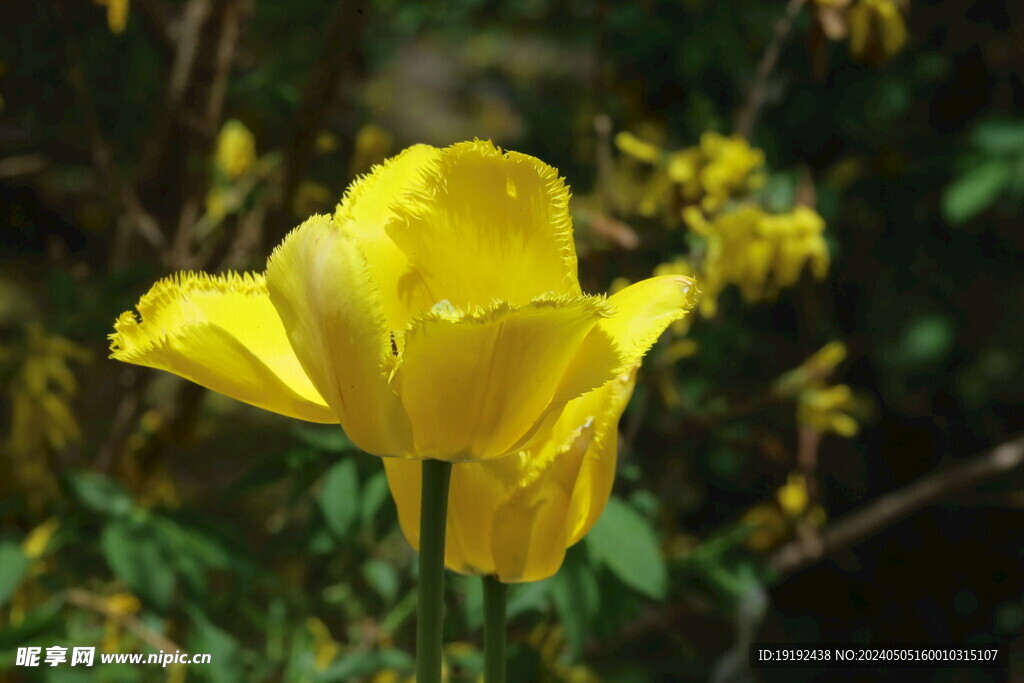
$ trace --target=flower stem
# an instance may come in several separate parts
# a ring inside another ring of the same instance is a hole
[[[441,683],[442,672],[443,617],[444,605],[444,572],[445,540],[448,494],[452,463],[436,460],[423,460],[422,465],[422,486],[420,534],[417,641],[417,683]]]
[[[504,683],[506,676],[506,609],[508,586],[493,576],[483,576],[483,583],[485,620],[484,625],[484,683]]]

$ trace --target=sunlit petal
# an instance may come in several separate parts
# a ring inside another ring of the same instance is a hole
[[[434,302],[444,299],[463,309],[490,305],[494,299],[521,306],[544,294],[579,296],[577,265],[568,206],[569,193],[556,170],[533,157],[513,152],[503,153],[489,142],[477,141],[454,145],[441,151],[435,173],[422,176],[428,181],[419,193],[394,209],[403,220],[390,222],[386,231],[406,255]]]
[[[433,312],[414,322],[406,334],[404,354],[393,381],[412,422],[417,455],[452,461],[495,458],[509,453],[536,426],[548,408],[568,364],[583,339],[606,314],[605,303],[598,297],[578,297],[569,299],[539,300],[516,310],[502,304],[474,314]]]
[[[410,195],[421,194],[429,183],[435,183],[441,150],[425,145],[415,145],[374,168],[372,172],[351,185],[335,214],[336,223],[356,237],[380,291],[384,316],[389,329],[402,330],[414,315],[430,308],[439,299],[432,296],[424,280],[410,259],[388,235],[388,226],[397,219],[396,209],[408,202]]]
[[[379,292],[369,274],[366,262],[354,238],[325,216],[314,216],[289,234],[271,256],[267,269],[267,287],[298,357],[313,383],[334,411],[347,434],[360,448],[377,455],[408,455],[411,443],[408,421],[400,403],[388,386],[387,375],[394,360],[392,338],[385,325]]]
[[[141,320],[131,311],[123,313],[115,323],[115,333],[111,335],[112,358],[171,372],[217,392],[271,411],[309,421],[329,423],[338,421],[304,371],[290,345],[282,322],[269,297],[263,275],[231,273],[219,276],[189,273],[181,273],[157,282],[136,306]]]

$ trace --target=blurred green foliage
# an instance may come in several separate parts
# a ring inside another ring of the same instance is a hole
[[[619,477],[606,513],[554,578],[510,591],[511,681],[734,680],[749,642],[1002,642],[1020,663],[1024,602],[1019,473],[885,528],[877,537],[791,575],[776,573],[773,551],[815,541],[828,523],[871,499],[1021,431],[1024,384],[1020,215],[1024,204],[1023,5],[987,0],[789,4],[756,0],[326,2],[107,0],[102,3],[8,3],[0,41],[0,356],[0,681],[405,681],[412,668],[416,558],[402,538],[379,461],[356,452],[338,428],[295,425],[152,372],[105,360],[110,323],[156,278],[176,269],[261,269],[269,247],[308,213],[330,210],[353,177],[408,144],[484,137],[555,164],[571,183],[583,288],[596,293],[665,269],[705,277],[716,240],[683,218],[686,208],[704,210],[709,224],[743,206],[776,218],[808,206],[824,219],[824,231],[789,258],[795,277],[779,278],[782,259],[751,258],[776,286],[743,297],[734,278],[712,293],[718,308],[670,331],[647,359],[622,429]],[[16,648],[28,645],[96,646],[99,652],[210,651],[211,665],[15,668]],[[452,577],[446,626],[450,680],[475,681],[480,672],[480,582]],[[709,131],[729,136],[745,125],[759,169],[708,204],[709,184],[686,185],[714,156],[695,162]],[[832,261],[817,281],[802,265],[811,251]],[[785,223],[772,243],[783,254],[799,231]],[[793,20],[773,48],[776,21]],[[620,133],[647,145],[630,154]],[[765,52],[778,48],[777,62],[760,70]]]

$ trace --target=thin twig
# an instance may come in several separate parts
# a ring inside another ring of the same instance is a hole
[[[21,155],[8,157],[0,160],[0,178],[7,178],[36,173],[46,168],[48,161],[46,157],[38,153],[32,153]]]
[[[768,89],[768,81],[775,69],[781,50],[791,31],[795,20],[807,0],[789,0],[783,14],[775,23],[772,39],[765,50],[755,72],[754,80],[748,92],[747,100],[737,116],[735,129],[738,134],[749,138],[765,101]]]
[[[814,564],[837,551],[853,546],[894,523],[929,505],[1000,474],[1004,474],[1024,464],[1024,434],[989,451],[924,476],[898,490],[882,496],[861,508],[847,515],[824,530],[815,543],[807,545],[803,539],[796,539],[774,553],[768,564],[780,578],[790,575]]]
[[[337,3],[323,41],[324,49],[306,86],[303,97],[296,112],[291,136],[285,149],[279,183],[271,192],[267,221],[270,227],[267,236],[277,240],[292,227],[289,211],[291,200],[305,173],[314,154],[317,135],[322,131],[341,100],[340,83],[348,68],[348,75],[353,78],[358,77],[363,69],[363,37],[369,14],[369,3],[362,1]]]
[[[136,616],[118,611],[111,608],[103,597],[79,588],[70,588],[63,592],[64,601],[68,604],[95,612],[114,620],[156,650],[171,652],[182,650],[181,646],[176,643],[161,633],[153,629]]]

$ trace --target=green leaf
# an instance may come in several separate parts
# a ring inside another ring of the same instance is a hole
[[[160,541],[157,529],[150,523],[126,520],[115,520],[104,528],[101,537],[101,546],[107,562],[114,574],[126,584],[131,591],[161,608],[165,608],[169,603],[176,584],[176,578],[172,565],[173,560]]]
[[[363,566],[362,571],[364,579],[385,602],[389,603],[394,601],[399,589],[399,576],[394,566],[383,560],[376,558],[370,558]]]
[[[357,450],[339,426],[305,425],[297,425],[292,428],[293,435],[307,445],[322,451],[336,453],[340,453],[351,450]]]
[[[364,526],[372,523],[381,507],[390,497],[386,476],[383,472],[379,471],[373,475],[364,483],[362,495],[361,519]]]
[[[552,597],[561,622],[565,630],[567,640],[575,658],[579,658],[583,654],[590,636],[592,620],[596,617],[600,603],[600,594],[594,568],[588,563],[585,549],[578,545],[569,549],[562,567],[552,580]]]
[[[411,657],[403,651],[393,649],[385,650],[358,652],[345,656],[327,668],[317,674],[313,679],[318,683],[327,683],[337,681],[348,681],[357,677],[368,676],[386,669],[392,669],[402,672],[410,671],[413,667],[414,663]]]
[[[355,460],[345,457],[327,471],[319,496],[318,502],[328,527],[338,538],[346,536],[359,515],[359,484]]]
[[[1004,120],[995,119],[980,122],[971,133],[971,142],[974,147],[981,151],[993,156],[1001,156],[1019,154],[1024,154],[1024,121]]]
[[[939,361],[946,357],[953,345],[955,334],[952,322],[941,315],[932,314],[920,317],[913,321],[904,334],[902,349],[903,360],[907,365],[914,366],[928,365]]]
[[[74,495],[88,508],[96,512],[116,517],[124,515],[131,511],[134,507],[134,503],[131,497],[120,483],[98,473],[82,471],[71,471],[67,477]]]
[[[511,585],[507,608],[508,618],[511,619],[520,614],[532,611],[542,611],[547,603],[548,597],[552,589],[553,579],[546,579],[541,581],[516,584]]]
[[[665,561],[660,549],[657,537],[647,521],[620,498],[611,497],[601,517],[587,536],[588,547],[595,558],[600,560],[622,582],[654,600],[664,599],[667,593],[667,573]]]
[[[947,187],[943,196],[943,212],[947,220],[954,224],[964,223],[991,206],[1006,187],[1011,177],[1011,167],[1006,161],[999,159],[992,159],[967,171]]]
[[[11,541],[0,542],[0,607],[6,604],[14,592],[21,584],[30,563],[29,559],[25,556],[18,543]]]
[[[189,678],[194,674],[201,680],[207,680],[219,683],[232,683],[236,681],[250,680],[243,667],[243,654],[237,641],[232,635],[214,623],[196,607],[189,607],[187,611],[195,627],[189,637],[189,647],[192,652],[211,653],[211,663],[191,668]]]

